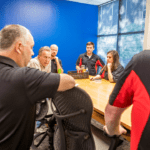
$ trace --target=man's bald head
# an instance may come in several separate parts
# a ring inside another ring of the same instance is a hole
[[[27,44],[26,43],[26,42],[31,34],[29,30],[23,26],[19,25],[15,25],[11,24],[13,25],[8,25],[3,28],[0,32],[0,49],[1,51],[4,50],[8,49],[19,40],[21,40],[23,45]]]

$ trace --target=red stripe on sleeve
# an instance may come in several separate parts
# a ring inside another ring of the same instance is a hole
[[[82,58],[80,58],[79,66],[81,67],[82,63]]]
[[[130,106],[132,103],[133,91],[132,86],[133,80],[132,82],[133,78],[133,75],[132,70],[131,72],[126,79],[119,92],[117,95],[117,96],[114,101],[113,106],[120,107],[120,108],[124,108]]]
[[[150,111],[150,100],[149,95],[145,87],[137,74],[132,70],[128,77],[126,79],[114,102],[113,106],[121,107],[122,108],[127,107],[133,103],[133,106],[131,116],[131,121],[132,125],[131,130],[131,150],[137,150],[138,148],[138,144],[139,144],[142,133],[149,117]]]
[[[97,74],[97,67],[98,65],[102,67],[103,67],[103,66],[100,61],[101,60],[97,60],[95,64],[95,69]]]
[[[105,69],[101,75],[101,78],[104,78],[105,73]]]

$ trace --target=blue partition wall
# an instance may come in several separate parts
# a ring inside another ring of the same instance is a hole
[[[97,53],[104,61],[106,64],[106,56],[108,51],[113,49],[118,51],[118,52],[120,56],[120,60],[121,64],[125,67],[130,60],[134,54],[138,53],[143,50],[144,30],[145,24],[146,4],[146,0],[117,0],[100,6],[99,5],[98,14],[98,32],[97,49]]]
[[[39,48],[43,46],[49,46],[52,44],[57,44],[59,48],[58,56],[62,61],[64,71],[66,74],[68,70],[75,70],[75,64],[79,54],[86,52],[86,43],[89,41],[93,41],[96,46],[97,38],[97,32],[98,12],[98,8],[97,6],[78,3],[62,0],[7,0],[3,1],[0,1],[0,29],[2,29],[5,25],[10,24],[20,24],[27,27],[33,35],[35,42],[34,51],[35,53],[34,58],[38,53]]]

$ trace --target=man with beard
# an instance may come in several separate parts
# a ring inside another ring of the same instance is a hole
[[[51,51],[51,72],[56,73],[63,73],[62,63],[60,59],[56,56],[58,52],[58,46],[54,44],[53,43],[50,47]]]

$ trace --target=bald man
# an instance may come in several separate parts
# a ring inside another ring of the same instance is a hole
[[[56,56],[58,52],[58,46],[54,44],[53,43],[50,47],[51,51],[51,72],[56,73],[61,73],[59,72],[63,73],[64,72],[62,67],[62,63],[60,59]]]

